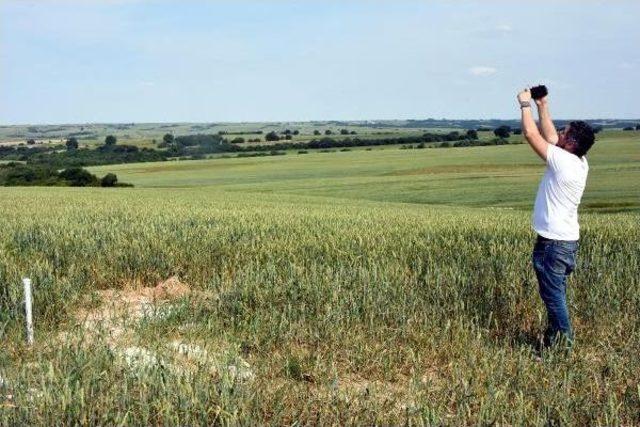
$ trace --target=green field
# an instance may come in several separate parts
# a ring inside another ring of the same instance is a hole
[[[408,150],[400,150],[396,147],[374,148],[370,151],[332,152],[328,153],[312,152],[302,155],[292,152],[288,155],[262,158],[218,159],[195,161],[97,167],[89,169],[100,176],[113,171],[122,181],[130,182],[139,187],[184,188],[195,187],[209,187],[226,191],[308,195],[388,202],[504,207],[531,209],[544,164],[525,144],[515,146]],[[583,201],[583,209],[612,211],[629,210],[637,211],[640,207],[640,137],[635,133],[616,131],[605,131],[588,157],[591,165],[588,185]]]
[[[544,165],[526,145],[467,148],[400,150],[396,147],[266,157],[119,165],[91,168],[99,176],[111,171],[137,187],[128,189],[73,188],[0,188],[0,339],[0,425],[50,424],[155,425],[233,424],[440,425],[488,424],[535,425],[640,425],[640,142],[637,133],[604,131],[589,156],[591,168],[581,216],[582,235],[578,267],[569,284],[569,302],[578,341],[572,354],[552,351],[536,358],[535,343],[544,326],[544,314],[530,260],[534,237],[530,225],[531,208]],[[34,281],[36,344],[32,349],[24,344],[20,278],[26,275]],[[173,294],[157,294],[149,288],[163,282],[176,284]]]

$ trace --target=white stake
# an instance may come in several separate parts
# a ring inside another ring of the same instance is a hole
[[[31,280],[28,278],[23,278],[25,305],[26,324],[27,340],[27,345],[32,345],[34,340],[33,322],[32,315],[32,297]]]

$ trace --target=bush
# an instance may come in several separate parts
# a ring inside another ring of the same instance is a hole
[[[271,142],[280,140],[280,138],[275,131],[272,131],[265,135],[265,140]]]
[[[66,145],[67,150],[77,150],[79,145],[78,142],[77,138],[73,137],[69,137],[71,138],[68,138],[65,145]]]
[[[105,139],[104,143],[106,144],[104,145],[111,146],[116,145],[117,141],[117,139],[116,137],[112,135],[108,135]]]
[[[171,145],[174,143],[175,139],[174,135],[168,133],[163,136],[163,143],[166,145]]]
[[[77,167],[73,167],[64,170],[59,173],[59,177],[68,182],[69,186],[76,186],[80,187],[93,185],[97,185],[98,181],[97,177],[86,170],[82,168]]]
[[[496,137],[503,138],[507,138],[510,136],[511,130],[510,126],[503,125],[494,130],[494,134]]]
[[[113,187],[117,185],[118,179],[116,175],[112,173],[109,173],[103,177],[100,181],[100,185],[103,187]]]

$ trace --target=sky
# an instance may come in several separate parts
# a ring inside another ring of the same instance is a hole
[[[470,1],[300,0],[171,1],[137,0],[0,0],[0,124],[37,124],[107,122],[213,122],[410,119],[434,118],[465,119],[517,118],[519,111],[515,98],[519,89],[542,82],[548,86],[552,117],[563,119],[638,118],[640,113],[637,91],[640,84],[640,1],[517,1],[495,0]]]

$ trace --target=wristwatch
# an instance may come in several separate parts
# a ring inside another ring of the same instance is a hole
[[[531,105],[529,101],[523,101],[525,102],[520,102],[520,106],[521,110],[523,108],[531,107]]]

